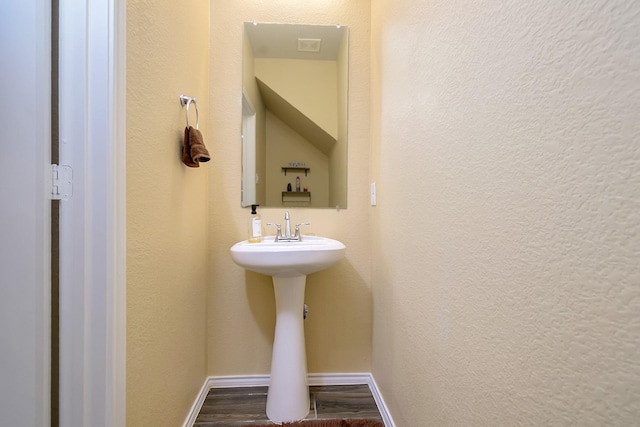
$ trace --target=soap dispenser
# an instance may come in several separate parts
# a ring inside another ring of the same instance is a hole
[[[249,225],[248,242],[251,243],[258,243],[262,241],[263,235],[263,231],[262,222],[260,216],[255,209],[260,205],[255,204],[251,204],[251,216]]]

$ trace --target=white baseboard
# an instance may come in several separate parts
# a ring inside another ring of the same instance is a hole
[[[346,373],[342,374],[334,373],[325,373],[321,374],[308,374],[308,383],[310,386],[327,385],[345,385],[364,384],[368,385],[371,392],[377,405],[386,427],[395,427],[394,423],[372,375],[369,373]],[[269,386],[269,375],[252,375],[248,376],[213,376],[206,379],[194,403],[188,416],[182,427],[192,427],[203,404],[210,389],[215,388],[249,387],[252,386]]]

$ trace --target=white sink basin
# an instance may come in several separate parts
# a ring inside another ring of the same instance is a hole
[[[259,243],[250,243],[246,240],[238,243],[231,247],[231,254],[234,262],[248,270],[272,276],[283,277],[290,277],[310,274],[324,269],[332,265],[344,257],[346,249],[344,244],[336,240],[315,236],[303,236],[302,241],[282,241],[274,242],[273,236],[269,236]]]
[[[248,270],[272,276],[276,305],[276,320],[269,386],[267,397],[266,412],[269,419],[277,424],[289,421],[299,421],[306,417],[310,408],[303,321],[303,312],[306,275],[322,270],[332,265],[344,257],[346,249],[344,244],[336,240],[314,236],[303,236],[302,241],[281,241],[275,242],[272,236],[259,243],[239,242],[230,248],[233,261]]]

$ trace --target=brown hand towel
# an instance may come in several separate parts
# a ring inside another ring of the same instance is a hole
[[[191,167],[199,167],[199,163],[193,159],[191,155],[190,132],[191,126],[185,128],[184,140],[183,145],[182,161],[186,166]]]
[[[202,135],[200,131],[192,127],[189,127],[189,140],[191,147],[190,151],[191,157],[196,163],[203,162],[207,162],[211,159],[209,153],[204,144]]]

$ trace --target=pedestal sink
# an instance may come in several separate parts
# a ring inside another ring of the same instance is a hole
[[[309,401],[303,321],[303,311],[306,275],[325,269],[343,258],[346,250],[345,245],[336,240],[315,236],[303,236],[301,241],[282,241],[274,242],[272,238],[267,237],[265,241],[258,243],[240,242],[231,247],[230,251],[234,262],[248,270],[272,276],[276,305],[276,323],[271,366],[270,382],[268,391],[266,412],[269,419],[277,424],[305,419],[309,411]]]

